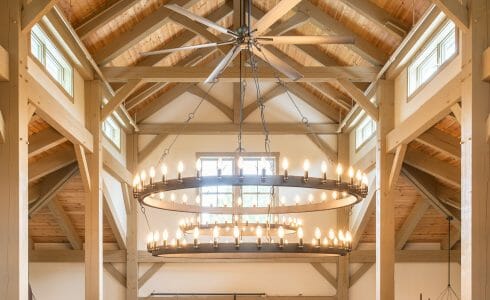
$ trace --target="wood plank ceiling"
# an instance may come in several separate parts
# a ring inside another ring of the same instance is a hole
[[[58,5],[103,71],[109,67],[154,66],[166,67],[175,66],[202,66],[214,62],[224,55],[221,51],[205,49],[175,52],[171,54],[145,58],[139,53],[147,51],[215,41],[222,38],[212,29],[206,30],[195,23],[169,14],[163,5],[170,1],[154,0],[60,0]],[[284,46],[270,47],[274,53],[293,67],[359,66],[379,69],[400,44],[410,29],[431,5],[429,0],[404,1],[400,0],[304,0],[271,27],[268,34],[309,35],[331,34],[350,35],[357,39],[354,45]],[[184,92],[202,94],[198,85],[177,83],[145,83],[139,79],[123,83],[112,83],[114,89],[126,88],[124,104],[128,110],[140,123],[145,121],[138,115],[150,116],[157,108],[161,108]],[[324,109],[329,112],[331,121],[338,122],[348,113],[355,103],[344,88],[334,80],[324,82],[288,83],[292,92],[317,109]],[[80,176],[76,172],[59,191],[52,201],[57,201],[72,222],[78,236],[83,240],[83,205],[85,196]],[[69,243],[68,238],[50,209],[46,205],[30,216],[30,235],[35,243]],[[443,242],[447,234],[446,218],[434,205],[422,210],[422,215],[406,242]],[[419,202],[427,198],[408,176],[402,175],[397,185],[396,210],[396,229],[400,231]],[[174,0],[179,4],[228,28],[233,26],[233,1],[229,0]],[[409,150],[435,160],[439,164],[459,170],[461,160],[447,148],[427,143],[422,137],[409,144]],[[445,205],[457,209],[459,204],[458,187],[432,174],[429,178],[438,184],[437,197],[445,201]],[[460,127],[456,119],[451,114],[433,127],[427,134],[441,133],[452,141],[460,139]],[[64,142],[29,159],[30,166],[43,161],[50,155],[62,153],[72,146],[69,142]],[[277,0],[253,1],[253,18],[258,19],[280,1]],[[373,212],[360,242],[375,242],[375,217]],[[29,126],[30,137],[51,128],[35,115]],[[214,106],[228,114],[233,123],[233,106],[215,99]],[[109,226],[105,224],[103,241],[114,244],[115,240]],[[46,178],[31,181],[32,190],[41,185]],[[355,83],[356,87],[363,91],[369,83]],[[268,92],[273,96],[281,95],[272,86]],[[417,162],[407,162],[407,168],[416,167]]]

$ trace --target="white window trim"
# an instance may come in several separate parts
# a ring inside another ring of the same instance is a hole
[[[356,152],[358,150],[366,144],[376,133],[377,129],[377,125],[375,121],[367,115],[359,124],[356,128],[354,133],[355,137],[355,148]],[[371,132],[368,136],[362,136],[362,140],[359,144],[358,141],[358,134],[363,134],[363,130],[369,123],[373,125],[370,126],[374,127]]]
[[[451,60],[459,54],[459,35],[457,27],[449,20],[445,20],[424,44],[425,45],[411,60],[406,69],[407,71],[407,96],[409,101],[413,97],[441,71]],[[414,71],[418,73],[418,69],[429,55],[421,60],[431,46],[434,46],[433,41],[440,39],[431,52],[436,51],[437,66],[435,71],[422,82],[412,82],[412,72]],[[453,54],[449,56],[443,61],[441,59],[441,51],[440,47],[449,35],[440,36],[447,26],[451,26],[452,23],[453,29],[450,31],[454,33],[455,45],[455,50]]]
[[[48,75],[48,76],[52,78],[55,83],[60,86],[63,91],[72,98],[74,93],[74,73],[73,66],[56,45],[42,27],[37,23],[32,29],[30,35],[30,47],[29,51],[31,56],[39,63]],[[62,71],[61,74],[53,74],[49,71],[46,62],[46,57],[49,55]],[[33,53],[32,48],[33,40],[36,40],[40,46],[41,50],[40,54]],[[61,79],[56,77],[60,75]]]

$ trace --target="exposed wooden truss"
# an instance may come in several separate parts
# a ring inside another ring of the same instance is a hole
[[[314,263],[310,263],[313,268],[329,283],[332,287],[337,288],[337,280],[334,275],[333,275],[320,263],[316,262]]]
[[[52,214],[65,234],[73,249],[78,250],[82,249],[83,245],[82,241],[75,228],[70,218],[63,209],[63,208],[57,199],[53,199],[47,204]]]
[[[0,45],[0,81],[8,81],[9,79],[9,55],[6,49],[4,48]]]
[[[183,135],[206,135],[229,134],[235,134],[239,132],[239,124],[219,123],[189,123],[184,129],[181,123],[168,123],[158,124],[142,123],[138,125],[140,129],[139,134],[148,134],[152,135],[161,134],[172,134],[178,132]],[[315,123],[311,124],[309,129],[304,126],[304,124],[290,123],[272,123],[268,125],[268,129],[271,134],[281,135],[282,134],[295,135],[309,134],[313,133],[326,135],[331,134],[336,134],[337,125],[334,123],[328,123],[324,124],[320,123]],[[261,123],[244,123],[242,129],[245,134],[263,134],[263,128]]]
[[[177,67],[157,67],[131,66],[129,67],[103,67],[102,71],[105,77],[111,82],[124,82],[129,80],[140,79],[150,82],[203,82],[215,68],[211,66],[195,68]],[[302,78],[298,79],[297,82],[327,82],[341,78],[356,82],[372,82],[379,70],[377,67],[347,66],[343,67],[335,66],[328,67],[304,67],[298,70],[302,74]],[[276,71],[268,67],[258,68],[257,75],[249,67],[245,67],[243,71],[243,78],[248,79],[252,79],[255,75],[263,81],[277,81]],[[219,78],[219,82],[238,82],[240,79],[240,72],[238,68],[234,67],[230,67],[223,71]],[[283,75],[279,75],[282,80],[288,82],[292,80]]]
[[[48,11],[56,4],[57,0],[41,0],[37,1],[26,2],[23,8],[21,20],[22,22],[22,30],[25,32],[29,31]]]
[[[468,9],[465,4],[467,2],[463,0],[463,4],[456,0],[432,0],[437,6],[440,9],[462,30],[468,30],[469,26],[469,20]]]
[[[46,129],[41,131],[30,136],[29,137],[29,158],[51,149],[67,141],[67,139],[51,127]]]

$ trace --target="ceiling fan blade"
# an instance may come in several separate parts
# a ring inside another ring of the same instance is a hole
[[[221,73],[229,64],[240,52],[241,51],[241,47],[239,45],[235,45],[225,56],[215,68],[204,82],[205,83],[211,83],[216,82],[217,78]]]
[[[268,30],[270,27],[272,25],[281,18],[299,3],[302,0],[283,0],[270,10],[259,20],[255,24],[255,34],[260,35]]]
[[[262,45],[269,44],[355,44],[355,39],[350,36],[333,36],[319,35],[317,36],[261,36],[256,38]]]
[[[292,80],[296,81],[304,76],[303,75],[275,55],[264,47],[260,47],[262,48],[258,49],[257,55],[262,58],[265,62],[269,64],[275,69],[282,73]]]
[[[177,51],[186,50],[198,49],[205,48],[216,47],[235,43],[235,41],[227,41],[229,42],[214,43],[200,44],[196,45],[184,46],[177,48],[171,48],[153,51],[139,53],[143,56],[148,56],[162,54],[169,53]]]
[[[174,4],[167,4],[169,5],[165,5],[165,7],[188,18],[192,20],[200,23],[208,27],[210,27],[222,33],[227,34],[234,37],[237,37],[237,34],[230,30],[222,26],[203,17],[197,15],[178,5]]]

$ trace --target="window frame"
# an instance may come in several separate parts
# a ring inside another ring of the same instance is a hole
[[[377,129],[377,123],[373,119],[368,116],[366,116],[356,127],[354,131],[354,138],[355,150],[356,152],[362,148],[365,145],[376,135]],[[370,122],[373,122],[375,126],[375,128],[368,137],[363,140],[358,146],[357,141],[357,135],[359,128],[363,125],[366,120],[370,120]]]
[[[408,102],[417,96],[418,93],[422,90],[440,73],[444,70],[446,66],[450,64],[459,54],[460,49],[459,32],[458,28],[454,23],[455,48],[455,52],[450,56],[441,64],[437,66],[437,70],[432,74],[422,83],[410,93],[410,68],[415,61],[425,52],[436,37],[442,31],[445,26],[452,22],[451,20],[447,19],[441,23],[425,42],[423,47],[417,51],[410,61],[407,65],[406,70],[406,84],[407,102]],[[444,40],[443,38],[438,44],[438,45],[435,49],[437,53],[437,58],[439,61],[440,51],[439,46]]]
[[[196,152],[196,160],[208,157],[217,158],[232,158],[232,174],[238,175],[237,161],[240,156],[243,158],[252,157],[254,158],[269,157],[274,159],[274,174],[278,174],[279,170],[278,161],[279,163],[280,156],[279,152],[272,152],[268,153],[264,152],[245,152],[241,153],[235,152]],[[240,187],[232,187],[232,208],[234,204],[234,199],[242,194],[240,191]],[[202,202],[202,190],[200,187],[199,191],[199,195]],[[278,201],[277,196],[277,192],[274,200],[272,201]]]
[[[113,116],[109,116],[102,122],[102,126],[101,130],[103,134],[103,135],[110,143],[112,145],[120,152],[122,151],[122,139],[123,131],[121,127],[118,123]],[[119,144],[118,146],[114,140],[110,137],[109,136],[104,129],[104,125],[110,118],[112,121],[116,126],[119,130]]]
[[[33,60],[44,72],[60,89],[73,103],[75,90],[74,84],[75,70],[72,62],[66,55],[62,48],[55,42],[52,36],[42,25],[38,23],[36,25],[44,36],[54,48],[55,53],[53,55],[53,50],[48,49],[47,45],[42,40],[36,33],[31,30],[29,34],[28,43],[28,47],[29,49],[28,54]],[[71,74],[68,74],[69,79],[65,82],[70,86],[70,91],[65,87],[62,82],[58,81],[55,76],[50,73],[47,67],[45,62],[48,52],[53,58],[62,68],[63,72],[67,69],[69,69]],[[37,40],[41,46],[42,56],[44,62],[37,57],[32,51],[32,40],[33,38]],[[63,60],[63,64],[58,61],[56,56],[58,56]]]

